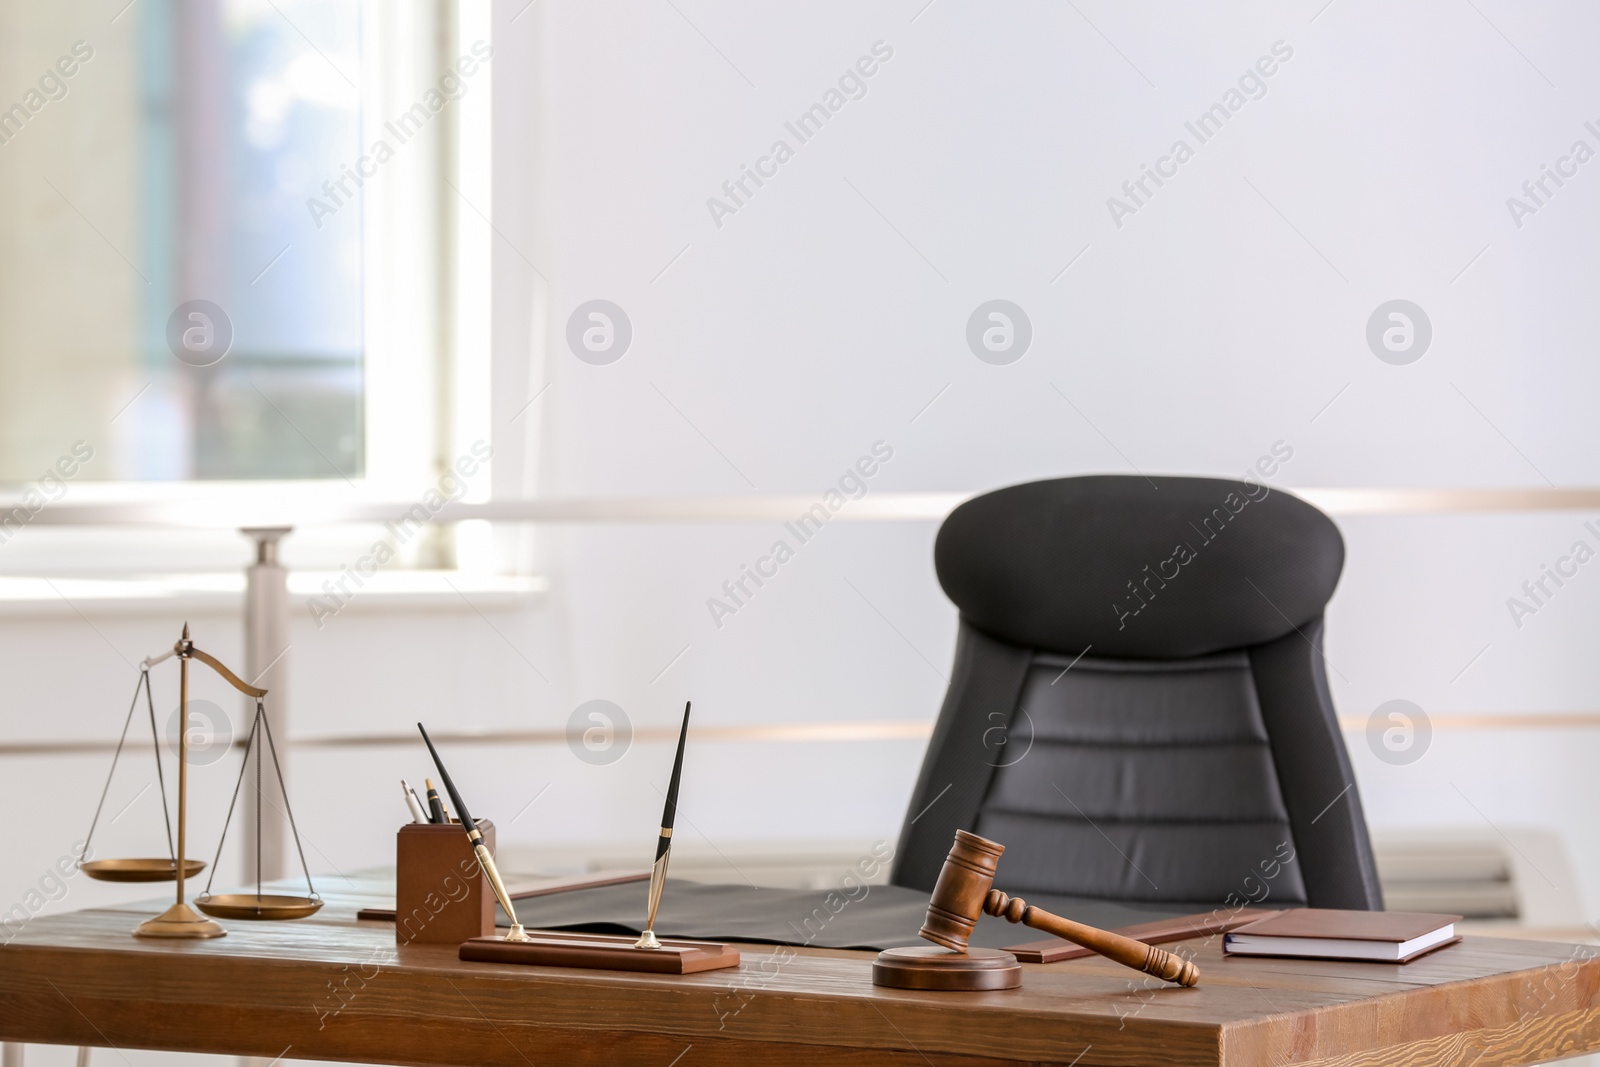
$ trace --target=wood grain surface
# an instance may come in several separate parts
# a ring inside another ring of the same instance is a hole
[[[1205,971],[1205,983],[1194,990],[1169,986],[1097,957],[1025,968],[1021,989],[976,993],[934,993],[875,988],[870,981],[872,953],[744,945],[739,969],[675,977],[461,962],[453,945],[396,946],[391,924],[355,920],[356,909],[392,901],[392,887],[378,879],[354,879],[327,893],[328,905],[310,919],[284,923],[227,922],[228,936],[204,942],[151,942],[130,937],[131,928],[158,905],[100,909],[34,919],[0,950],[0,1040],[415,1065],[735,1065],[889,1064],[986,1067],[1017,1064],[1140,1065],[1467,1065],[1526,1064],[1600,1048],[1600,962],[1587,947],[1474,937],[1408,965],[1221,956],[1219,936],[1175,944]]]

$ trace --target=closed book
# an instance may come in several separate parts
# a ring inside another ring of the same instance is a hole
[[[1460,940],[1454,929],[1463,916],[1427,913],[1362,911],[1306,908],[1283,911],[1225,934],[1224,953],[1236,955],[1301,957],[1401,963]]]

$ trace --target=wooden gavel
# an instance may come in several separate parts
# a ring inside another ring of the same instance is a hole
[[[967,952],[969,939],[982,911],[1064,939],[1131,968],[1190,988],[1199,982],[1199,969],[1191,962],[1163,950],[1128,937],[1065,919],[992,888],[1002,845],[959,829],[951,850],[938,877],[919,936],[957,952]]]

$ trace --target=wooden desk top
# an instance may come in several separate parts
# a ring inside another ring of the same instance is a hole
[[[353,882],[312,919],[282,923],[228,922],[226,938],[194,942],[137,941],[129,930],[155,906],[91,910],[32,920],[0,953],[0,1040],[418,1065],[733,1065],[1011,1065],[1273,1065],[1524,1064],[1600,1048],[1600,960],[1579,946],[1475,937],[1407,965],[1221,957],[1220,940],[1189,943],[1204,975],[1198,989],[1147,986],[1143,976],[1097,958],[1025,967],[1022,989],[982,993],[910,992],[872,987],[869,953],[742,946],[741,968],[680,977],[459,962],[449,945],[396,949],[391,924],[355,921],[355,910],[391,899],[388,887],[377,879]]]

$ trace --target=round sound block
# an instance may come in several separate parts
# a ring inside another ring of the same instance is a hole
[[[874,985],[906,989],[966,991],[1010,989],[1021,986],[1022,976],[1020,964],[1010,952],[975,947],[962,954],[942,947],[930,945],[889,949],[881,952],[874,963],[872,980]]]

